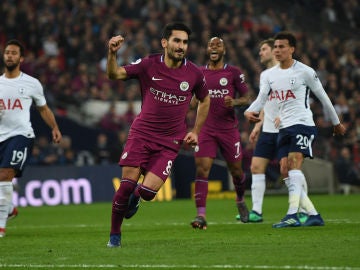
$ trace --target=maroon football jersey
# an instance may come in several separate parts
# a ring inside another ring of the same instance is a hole
[[[208,92],[204,76],[200,69],[194,64],[185,58],[180,68],[170,68],[165,65],[163,55],[159,54],[155,54],[138,60],[131,64],[124,67],[127,73],[128,78],[136,78],[140,81],[142,100],[142,106],[141,111],[134,121],[131,127],[130,134],[132,133],[171,147],[175,144],[180,144],[185,136],[187,129],[185,119],[193,93],[200,101],[207,96]]]
[[[209,114],[205,123],[202,129],[217,130],[224,130],[231,129],[238,126],[238,122],[234,108],[228,108],[225,106],[224,99],[225,96],[230,96],[235,99],[237,95],[244,96],[248,90],[243,73],[237,67],[226,64],[223,69],[215,70],[208,69],[207,66],[201,67],[206,79],[206,83],[208,88],[208,92],[211,99]]]

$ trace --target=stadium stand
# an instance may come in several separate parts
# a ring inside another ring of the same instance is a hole
[[[261,40],[272,36],[280,30],[289,30],[295,33],[299,41],[296,55],[299,60],[315,68],[340,116],[349,130],[345,138],[333,138],[327,116],[321,109],[317,100],[313,97],[312,105],[320,135],[317,144],[315,156],[332,163],[336,161],[342,148],[347,147],[350,151],[355,170],[359,173],[360,155],[359,151],[360,133],[360,28],[360,4],[358,0],[281,1],[277,0],[269,1],[183,0],[130,0],[126,1],[112,0],[50,1],[41,0],[31,1],[2,0],[0,4],[0,52],[8,39],[15,38],[23,41],[26,46],[26,61],[22,67],[24,71],[40,79],[45,89],[48,100],[66,134],[71,138],[74,151],[86,153],[90,151],[89,146],[94,145],[98,134],[104,131],[99,122],[111,104],[117,104],[118,114],[124,116],[125,110],[123,105],[133,101],[137,110],[140,99],[137,87],[133,82],[111,81],[107,79],[104,72],[106,61],[106,45],[108,38],[117,33],[125,35],[127,43],[119,53],[119,63],[128,63],[151,52],[157,52],[161,49],[158,39],[161,29],[165,23],[176,20],[184,21],[193,29],[188,58],[200,65],[204,63],[205,44],[210,36],[219,35],[227,42],[227,61],[239,67],[245,72],[250,91],[255,98],[257,92],[259,75],[262,69],[257,58],[258,44]],[[242,131],[247,132],[251,126],[242,118],[243,107],[239,109],[239,117]],[[104,130],[115,141],[117,132]],[[38,135],[42,135],[43,129],[35,125]],[[128,131],[129,121],[122,127],[122,131]],[[89,136],[80,136],[85,132]]]

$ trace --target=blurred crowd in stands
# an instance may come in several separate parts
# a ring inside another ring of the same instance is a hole
[[[62,144],[56,147],[48,143],[46,136],[38,136],[31,164],[82,164],[76,156],[81,152],[87,151],[90,162],[97,164],[117,162],[130,124],[136,115],[130,105],[141,99],[137,84],[133,81],[109,81],[105,74],[107,42],[112,35],[123,34],[126,40],[118,56],[118,64],[125,64],[151,53],[161,52],[160,37],[162,28],[166,23],[177,20],[186,22],[193,31],[187,57],[199,65],[206,64],[205,47],[209,36],[221,36],[227,45],[227,62],[237,66],[246,74],[249,89],[253,97],[257,96],[259,76],[264,67],[259,64],[258,45],[261,40],[274,36],[280,30],[291,30],[298,38],[296,58],[315,69],[335,107],[348,129],[347,135],[342,139],[333,137],[330,123],[320,104],[313,95],[312,106],[315,120],[319,130],[319,137],[315,144],[315,156],[338,164],[346,158],[359,183],[360,157],[360,4],[360,0],[274,0],[270,1],[254,0],[65,0],[22,0],[1,0],[0,5],[0,49],[2,53],[5,42],[13,37],[21,40],[26,45],[26,54],[23,71],[38,78],[44,86],[49,104],[59,118],[67,118],[77,121],[79,125],[86,123],[86,114],[81,115],[81,108],[89,100],[99,100],[109,104],[109,109],[92,128],[100,130],[96,141],[90,142],[88,149],[78,149],[72,145],[72,134],[66,134]],[[247,141],[251,125],[244,120],[242,113],[245,108],[239,108],[240,129],[243,133],[244,163],[247,168],[252,152],[252,147]],[[113,106],[117,102],[129,102],[129,112],[118,116]],[[118,141],[108,142],[107,132],[113,132]],[[188,120],[191,125],[194,113],[190,111]]]

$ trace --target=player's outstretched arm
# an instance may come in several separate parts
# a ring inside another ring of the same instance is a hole
[[[109,79],[126,79],[127,76],[126,71],[123,67],[117,65],[117,51],[121,48],[124,41],[124,38],[120,35],[111,38],[108,43],[108,48],[107,65],[106,72]]]

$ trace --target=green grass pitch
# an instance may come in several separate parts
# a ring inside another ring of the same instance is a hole
[[[111,203],[98,203],[90,205],[77,205],[34,208],[36,207],[19,208],[19,217],[8,222],[6,237],[0,239],[0,269],[176,269],[276,269],[351,270],[360,269],[360,196],[355,194],[350,196],[336,195],[311,195],[312,200],[322,215],[326,223],[324,227],[306,227],[274,229],[270,226],[285,215],[288,205],[286,196],[278,195],[266,196],[264,202],[264,222],[260,224],[244,224],[235,220],[236,211],[234,199],[208,199],[207,215],[208,229],[204,231],[191,229],[190,222],[196,214],[193,200],[175,200],[168,202],[143,202],[137,214],[132,218],[124,221],[123,230],[122,249],[110,249],[106,247],[110,225]],[[248,206],[252,200],[247,196]]]

